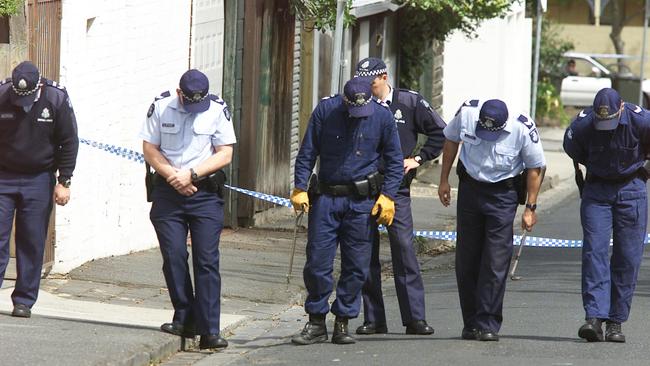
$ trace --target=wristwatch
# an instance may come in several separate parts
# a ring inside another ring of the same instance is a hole
[[[191,168],[190,167],[191,177],[192,182],[193,182],[197,181],[199,177],[198,178],[198,174],[193,170],[195,169]]]
[[[71,178],[68,178],[59,176],[57,180],[59,181],[57,182],[63,186],[63,187],[68,188],[70,187],[71,183]]]
[[[423,159],[422,158],[420,155],[417,155],[413,158],[419,165]]]
[[[529,209],[533,212],[536,210],[537,206],[537,204],[535,203],[526,203],[525,207]]]

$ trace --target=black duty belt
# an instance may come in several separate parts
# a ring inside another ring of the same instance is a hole
[[[467,173],[466,169],[460,160],[459,161],[457,167],[457,173],[461,181],[466,182],[470,184],[478,187],[495,188],[516,189],[516,179],[513,177],[509,178],[496,182],[485,182],[477,180],[472,177]]]
[[[366,179],[345,184],[330,184],[323,182],[318,182],[317,187],[316,194],[322,194],[339,197],[344,196],[351,196],[359,198],[377,197],[381,191],[384,176],[377,172],[367,175]]]
[[[646,180],[648,179],[647,174],[644,168],[641,168],[633,173],[626,175],[614,178],[605,178],[594,175],[588,172],[586,176],[586,182],[591,183],[619,184],[627,183],[636,178],[640,178]]]

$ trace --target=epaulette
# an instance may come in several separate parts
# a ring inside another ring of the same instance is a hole
[[[632,111],[633,112],[640,115],[643,114],[643,108],[639,106],[638,105],[625,103],[625,105],[629,107]]]
[[[163,92],[154,98],[154,101],[157,101],[171,96],[171,93],[169,91],[165,91]]]
[[[45,85],[57,88],[61,90],[65,90],[65,87],[62,85],[53,80],[47,79],[46,78]]]
[[[321,100],[321,101],[333,98],[337,96],[339,94],[332,94],[329,96],[323,97]]]
[[[419,93],[415,91],[408,89],[405,90],[405,91],[412,94],[417,95],[419,95]]]
[[[479,104],[479,100],[467,100],[461,105],[455,114],[455,116],[458,115],[463,107],[477,107]]]
[[[225,101],[218,96],[213,94],[209,94],[208,97],[211,100],[219,104],[224,105],[225,103]]]
[[[534,126],[534,122],[522,114],[517,118],[517,120],[525,125],[528,129],[532,129]]]
[[[580,111],[576,118],[576,120],[582,119],[583,118],[587,116],[591,111],[590,109],[584,109]]]

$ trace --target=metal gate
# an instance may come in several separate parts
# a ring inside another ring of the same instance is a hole
[[[58,81],[60,69],[60,46],[61,32],[62,0],[28,0],[26,16],[27,20],[29,52],[29,59],[37,65],[43,77]],[[43,272],[48,273],[54,263],[55,253],[55,221],[56,211],[53,207],[48,227],[48,233],[45,245]],[[8,271],[8,277],[12,271]]]

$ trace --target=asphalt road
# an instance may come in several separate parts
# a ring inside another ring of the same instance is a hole
[[[306,319],[301,308],[297,307],[264,322],[254,322],[235,331],[231,338],[231,347],[226,351],[197,359],[196,365],[447,365],[648,365],[650,361],[650,342],[647,335],[650,323],[645,310],[650,307],[650,261],[646,257],[640,274],[630,320],[622,327],[629,341],[625,344],[601,343],[588,344],[577,337],[577,331],[584,318],[580,294],[580,249],[531,248],[526,246],[519,267],[520,281],[509,281],[504,306],[504,320],[500,342],[463,341],[459,338],[462,325],[453,266],[453,253],[426,260],[423,265],[428,321],[437,330],[433,336],[415,336],[403,334],[394,288],[391,282],[386,282],[384,291],[389,321],[389,334],[359,337],[356,345],[343,346],[326,343],[309,346],[295,346],[289,343],[290,336],[301,329]],[[534,232],[536,236],[560,238],[581,238],[578,197],[575,193],[540,212],[540,221]],[[352,329],[361,324],[363,319],[356,319],[350,323]]]

